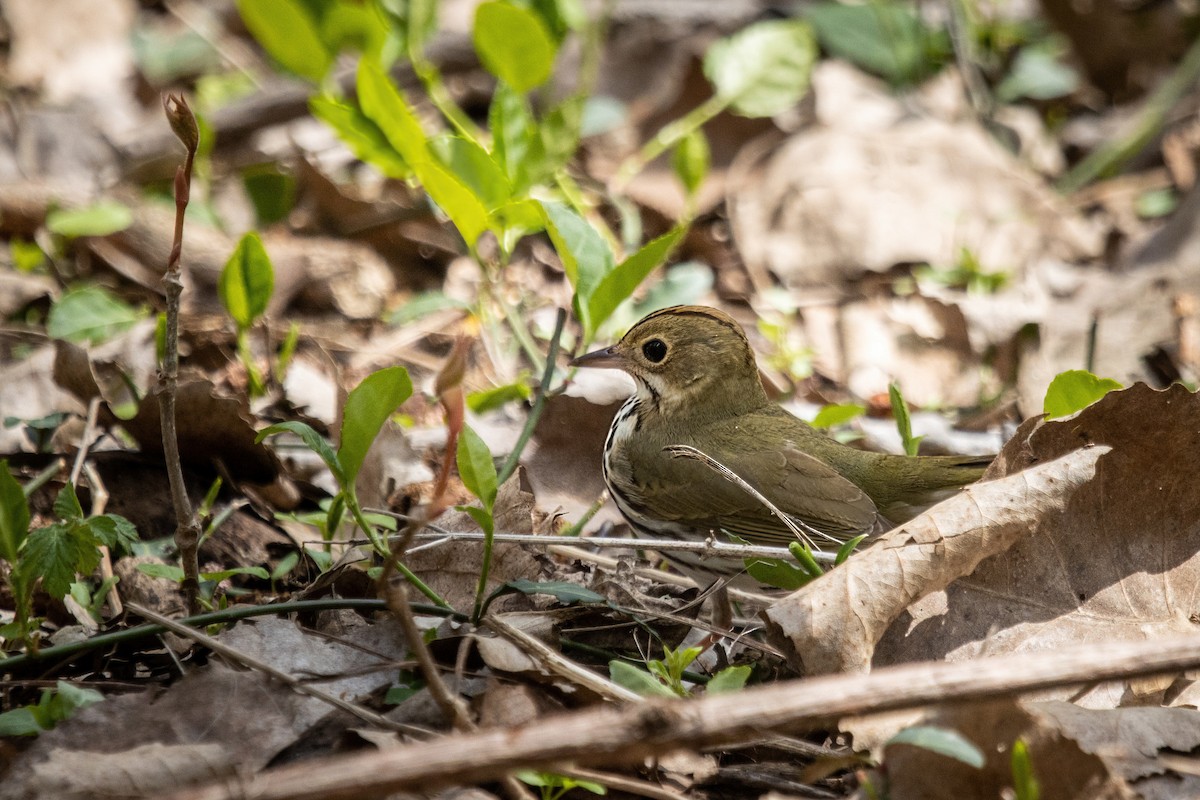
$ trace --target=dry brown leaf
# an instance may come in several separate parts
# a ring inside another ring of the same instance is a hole
[[[1071,496],[1063,513],[1040,524],[1037,531],[1003,554],[985,561],[974,573],[897,621],[879,642],[873,662],[877,665],[932,658],[967,659],[976,655],[1052,648],[1068,643],[1151,637],[1194,631],[1195,587],[1200,578],[1200,525],[1200,496],[1195,491],[1200,462],[1200,399],[1179,385],[1160,393],[1142,385],[1110,394],[1072,418],[1056,422],[1028,421],[1005,447],[993,468],[996,474],[1010,474],[1088,444],[1107,444],[1113,451],[1101,460],[1094,480]],[[1108,697],[1096,690],[1081,702],[1103,708],[1122,703],[1119,686]],[[1148,686],[1141,682],[1130,687],[1141,694]]]
[[[34,767],[34,775],[24,788],[28,797],[56,798],[60,800],[102,800],[106,798],[150,797],[182,785],[221,778],[232,774],[236,768],[224,744],[186,744],[170,745],[150,743],[115,753],[60,749],[52,751],[47,759]]]
[[[1097,460],[1109,450],[1099,447],[1080,450],[1065,457],[1000,480],[977,484],[889,533],[827,574],[764,610],[770,637],[806,675],[867,670],[871,666],[878,640],[911,603],[943,589],[962,576],[970,574],[985,558],[1004,552],[1035,529],[1040,520],[1053,520],[1074,491],[1092,479]]]

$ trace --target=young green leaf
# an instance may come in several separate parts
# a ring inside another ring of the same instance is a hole
[[[81,535],[70,526],[62,524],[53,524],[30,533],[21,552],[21,558],[17,568],[29,585],[41,576],[44,588],[53,598],[61,598],[68,594],[76,573],[89,573],[99,564],[100,554],[96,544],[87,537]]]
[[[824,570],[812,555],[812,552],[808,546],[798,541],[793,541],[788,544],[788,550],[801,566],[811,577],[816,578],[820,577],[824,574]]]
[[[493,138],[493,157],[506,173],[515,193],[522,194],[529,188],[532,174],[539,171],[540,147],[536,125],[526,99],[506,83],[499,83],[493,95],[489,113],[489,125]]]
[[[315,82],[321,82],[332,63],[334,54],[328,51],[320,35],[316,21],[311,17],[306,4],[297,0],[237,0],[237,7],[245,25],[273,59],[290,72]]]
[[[7,460],[0,460],[0,557],[14,565],[18,562],[19,550],[27,535],[30,521],[30,513],[28,503],[21,486],[9,470]]]
[[[1029,754],[1028,746],[1023,738],[1018,738],[1013,744],[1011,756],[1011,767],[1014,792],[1017,800],[1040,800],[1040,787]]]
[[[358,99],[364,114],[378,126],[389,143],[412,169],[430,197],[451,219],[468,245],[473,247],[479,236],[489,228],[490,218],[482,201],[468,186],[434,160],[430,152],[427,138],[418,118],[403,95],[380,66],[369,59],[361,59],[357,79]]]
[[[271,261],[257,233],[249,232],[242,237],[226,264],[220,276],[218,288],[220,299],[239,329],[248,329],[265,312],[274,288],[274,273]]]
[[[479,525],[481,530],[486,534],[490,535],[494,533],[494,518],[492,512],[488,509],[477,506],[459,506],[458,508],[466,513]]]
[[[704,57],[704,72],[715,87],[717,96],[727,101],[736,113],[749,117],[767,117],[783,112],[796,104],[808,90],[812,67],[817,57],[817,46],[808,23],[796,20],[776,20],[753,24],[711,46]]]
[[[51,337],[79,343],[97,343],[112,337],[131,327],[146,316],[145,312],[126,304],[99,286],[84,286],[67,291],[51,308],[47,322],[47,332]]]
[[[866,413],[866,407],[858,404],[829,404],[822,407],[810,423],[815,428],[825,429],[846,423]]]
[[[73,209],[59,209],[49,212],[46,217],[46,227],[51,232],[69,238],[106,236],[127,229],[133,222],[133,213],[127,206],[112,201],[105,201],[91,206]]]
[[[897,384],[893,383],[889,385],[889,398],[898,432],[901,438],[904,451],[909,457],[918,455],[920,441],[925,437],[921,436],[913,437],[911,427],[911,422],[906,403]]]
[[[676,144],[672,156],[672,167],[689,195],[695,194],[709,171],[711,157],[707,138],[700,128],[691,131]]]
[[[855,550],[860,543],[867,538],[867,534],[862,534],[849,540],[842,544],[837,553],[834,562],[836,566],[845,562]]]
[[[140,541],[136,528],[130,521],[122,516],[114,514],[107,514],[89,518],[81,522],[97,542],[113,549],[122,548],[128,550],[132,548]]]
[[[609,661],[610,677],[613,682],[624,688],[644,696],[654,697],[677,698],[676,694],[651,674],[626,662],[618,660]]]
[[[950,729],[933,726],[913,726],[904,729],[887,741],[885,747],[898,744],[904,744],[918,747],[953,758],[975,768],[983,768],[986,759],[980,749],[958,732]]]
[[[727,693],[741,690],[745,685],[752,672],[751,666],[733,666],[723,669],[713,676],[706,686],[706,693],[711,694]]]
[[[345,473],[330,442],[309,425],[299,421],[288,421],[272,425],[258,432],[255,439],[256,444],[262,442],[266,437],[285,432],[291,433],[299,437],[309,449],[319,455],[333,474],[340,486],[346,486]]]
[[[927,28],[913,9],[899,3],[873,3],[854,5],[835,2],[823,2],[808,8],[804,16],[812,24],[823,47],[835,56],[845,59],[868,71],[881,76],[894,86],[913,84],[938,69],[951,52],[948,39],[943,33]]]
[[[508,202],[511,196],[511,190],[507,177],[491,155],[478,144],[460,136],[445,135],[432,138],[428,142],[430,151],[447,170],[464,182],[490,211]]]
[[[401,403],[408,399],[412,392],[411,380],[405,368],[397,366],[383,369],[369,375],[349,394],[343,413],[341,433],[341,443],[337,453],[337,461],[341,464],[346,486],[352,486],[372,443],[387,420]]]
[[[143,563],[137,565],[137,569],[144,574],[154,578],[166,579],[176,583],[181,583],[184,576],[183,569],[176,565],[159,563]]]
[[[457,464],[460,476],[467,489],[480,499],[486,509],[491,509],[494,503],[497,491],[497,474],[491,452],[481,438],[468,426],[464,426],[458,440],[457,453]]]
[[[783,559],[760,557],[744,559],[747,574],[760,583],[789,591],[797,589],[811,581],[813,576],[793,562]]]
[[[329,96],[314,96],[308,103],[313,116],[328,124],[357,158],[372,165],[387,177],[404,180],[411,176],[412,170],[404,159],[391,145],[379,126],[356,107],[341,102]]]
[[[1122,385],[1118,382],[1107,378],[1101,378],[1085,370],[1071,370],[1059,374],[1051,381],[1044,399],[1044,412],[1048,419],[1055,419],[1071,415],[1099,400],[1110,391],[1121,389]]]
[[[679,227],[651,241],[603,275],[593,290],[586,294],[579,290],[585,301],[588,312],[585,320],[585,338],[590,339],[597,329],[614,312],[618,305],[630,296],[647,276],[664,261],[686,233],[686,228]]]
[[[0,713],[0,737],[36,736],[44,730],[38,722],[32,707],[25,706]]]
[[[564,269],[577,295],[589,297],[602,278],[612,270],[615,263],[613,255],[606,241],[586,220],[567,205],[551,202],[541,202],[547,230],[563,263]]]
[[[532,581],[523,579],[506,582],[502,588],[512,589],[527,595],[540,594],[547,594],[553,596],[558,602],[569,605],[575,603],[601,604],[607,602],[604,597],[577,584],[566,581]]]
[[[528,92],[545,82],[551,76],[557,48],[541,17],[524,7],[499,0],[490,0],[479,5],[476,11],[473,29],[474,45],[482,63],[491,73],[521,93]]]
[[[486,390],[469,393],[466,400],[468,408],[475,414],[479,414],[499,408],[511,402],[528,400],[532,394],[532,390],[527,382],[522,379],[512,383]]]

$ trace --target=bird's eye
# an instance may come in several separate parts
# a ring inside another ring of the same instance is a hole
[[[645,357],[652,363],[659,363],[664,359],[667,353],[667,346],[661,339],[653,339],[643,344],[642,351]]]

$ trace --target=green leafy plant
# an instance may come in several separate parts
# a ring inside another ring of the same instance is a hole
[[[1044,412],[1048,419],[1057,419],[1071,415],[1099,400],[1110,391],[1121,389],[1122,385],[1115,380],[1099,377],[1085,370],[1071,370],[1059,374],[1050,383],[1044,399]]]
[[[893,0],[872,0],[860,5],[826,2],[810,6],[805,13],[805,18],[811,23],[822,46],[833,55],[847,60],[867,71],[880,76],[896,87],[912,86],[937,71],[947,62],[952,54],[950,39],[946,32],[926,25],[913,5]]]
[[[936,268],[930,265],[923,265],[916,268],[914,274],[918,281],[933,283],[951,288],[962,289],[975,294],[993,294],[1008,284],[1011,276],[1006,272],[986,270],[974,252],[968,248],[964,247],[959,250],[958,259],[953,266],[946,268]]]
[[[814,428],[826,429],[845,424],[865,414],[867,408],[860,404],[829,404],[822,407],[810,423]]]
[[[919,725],[905,728],[888,740],[884,747],[903,744],[917,747],[952,758],[980,770],[985,764],[985,756],[978,747],[956,730],[935,726]]]
[[[67,238],[106,236],[127,229],[133,222],[133,213],[127,206],[113,201],[106,201],[89,206],[73,209],[58,209],[47,213],[46,226],[51,233]]]
[[[604,795],[608,792],[605,786],[596,782],[573,778],[555,773],[529,770],[520,770],[515,773],[516,777],[522,782],[539,789],[540,800],[558,800],[567,792],[575,788],[580,788],[597,795]]]
[[[687,697],[691,694],[685,682],[685,671],[703,651],[699,646],[674,649],[664,647],[664,659],[648,659],[645,671],[626,661],[614,660],[609,663],[611,680],[621,686],[643,696],[668,698]],[[726,667],[712,677],[707,684],[707,690],[713,692],[725,692],[736,691],[744,686],[751,673],[751,668],[747,666]]]
[[[103,694],[93,689],[79,687],[60,679],[54,688],[44,688],[38,703],[9,710],[0,714],[0,737],[13,736],[34,736],[54,728],[58,723],[70,718],[75,711],[103,700]]]
[[[368,375],[349,394],[343,410],[340,445],[335,452],[332,444],[308,424],[297,421],[289,421],[269,426],[258,433],[256,441],[287,432],[295,435],[324,461],[340,489],[329,504],[324,528],[330,536],[338,529],[346,513],[369,539],[375,552],[385,559],[391,555],[386,539],[364,513],[359,502],[356,489],[356,480],[371,444],[395,409],[412,394],[412,385],[407,371],[402,367],[389,367]],[[420,591],[437,604],[445,606],[445,601],[402,564],[397,564],[399,571]]]
[[[251,396],[261,396],[265,391],[263,377],[256,365],[249,345],[248,332],[266,311],[274,288],[274,272],[272,264],[259,236],[252,232],[243,236],[222,271],[218,286],[219,298],[237,327],[237,351],[246,371]]]
[[[60,492],[54,504],[54,510],[59,521],[33,531],[29,531],[30,513],[25,492],[8,469],[6,461],[0,461],[0,557],[11,565],[7,582],[14,599],[16,615],[13,622],[0,628],[0,637],[9,640],[20,639],[31,647],[36,621],[32,616],[33,592],[39,580],[45,592],[55,598],[62,598],[70,593],[77,573],[90,574],[100,562],[100,546],[128,548],[138,541],[136,528],[122,516],[110,514],[88,517],[84,513],[72,484],[68,482]],[[89,597],[89,606],[96,602]]]
[[[459,508],[469,514],[484,532],[483,563],[478,581],[472,618],[478,621],[483,606],[487,579],[490,572],[494,530],[493,509],[498,489],[497,473],[491,453],[487,446],[474,430],[464,425],[458,437],[456,460],[459,473],[464,485],[480,502],[481,506],[460,506]]]

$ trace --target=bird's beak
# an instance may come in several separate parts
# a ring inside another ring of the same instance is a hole
[[[575,367],[595,368],[620,369],[624,368],[624,358],[618,350],[616,345],[582,355],[570,361],[570,366]]]

